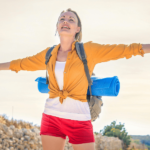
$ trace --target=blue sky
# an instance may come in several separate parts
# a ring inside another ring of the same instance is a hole
[[[41,0],[23,1],[15,0],[11,1],[7,0],[4,1],[0,0],[0,12],[0,63],[9,62],[16,59],[23,58],[34,55],[49,46],[59,44],[59,35],[55,36],[56,26],[56,22],[62,10],[70,8],[76,11],[80,17],[82,22],[83,35],[82,42],[92,41],[101,44],[129,44],[133,43],[150,44],[150,8],[149,10],[150,0],[121,0],[105,1],[97,0],[89,1],[91,0],[74,1],[66,0],[62,1],[58,0],[54,1]],[[93,124],[94,131],[98,132],[113,121],[124,123],[128,134],[133,135],[145,135],[150,134],[150,86],[150,71],[149,67],[150,61],[150,54],[145,54],[144,57],[140,56],[133,56],[129,59],[124,58],[113,61],[104,62],[96,65],[93,72],[99,77],[103,78],[107,77],[118,76],[120,83],[120,91],[118,97],[102,97],[104,105],[103,105],[99,120],[98,118]],[[42,94],[38,92],[36,78],[41,76],[46,77],[46,71],[21,71],[17,73],[8,70],[6,71],[0,71],[0,114],[6,114],[9,118],[20,119],[40,125],[46,99],[48,98],[48,94]]]

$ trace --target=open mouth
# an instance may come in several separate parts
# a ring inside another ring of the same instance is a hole
[[[60,29],[71,29],[69,27],[65,26]]]

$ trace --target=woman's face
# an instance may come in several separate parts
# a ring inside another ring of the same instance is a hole
[[[58,20],[57,29],[59,36],[68,36],[76,38],[75,37],[76,33],[80,31],[80,27],[78,27],[78,20],[75,14],[71,12],[65,12],[61,14]],[[65,28],[62,27],[65,26],[69,27],[67,28],[63,27]]]

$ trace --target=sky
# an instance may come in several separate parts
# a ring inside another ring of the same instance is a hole
[[[82,22],[82,42],[94,41],[94,43],[105,44],[129,44],[133,43],[150,44],[150,0],[106,0],[108,1],[101,0],[75,0],[77,1],[69,0],[57,0],[53,1],[43,0],[28,0],[24,1],[14,0],[13,1],[7,0],[4,1],[0,0],[0,63],[10,62],[10,61],[34,55],[48,47],[58,44],[60,42],[58,34],[55,37],[57,19],[62,11],[70,8],[77,12]],[[103,78],[117,76],[120,82],[120,90],[117,97],[102,96],[103,103],[102,110],[98,119],[92,123],[94,132],[98,132],[104,128],[104,126],[110,125],[114,121],[123,124],[129,135],[150,135],[150,58],[150,54],[145,54],[143,58],[141,55],[133,56],[129,59],[123,58],[97,64],[93,71],[97,77]],[[0,114],[6,114],[10,120],[11,119],[23,120],[35,124],[40,125],[45,103],[49,95],[40,93],[37,88],[37,82],[34,81],[38,77],[46,77],[46,71],[20,71],[17,73],[10,70],[0,71]]]

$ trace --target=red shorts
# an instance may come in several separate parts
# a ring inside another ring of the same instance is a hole
[[[86,143],[95,142],[95,140],[93,130],[93,126],[91,122],[91,120],[85,121],[80,121],[68,119],[60,118],[55,116],[49,115],[43,113],[42,116],[40,132],[40,135],[50,135],[63,138],[65,140],[67,135],[69,139],[69,143],[75,144],[79,144]]]

